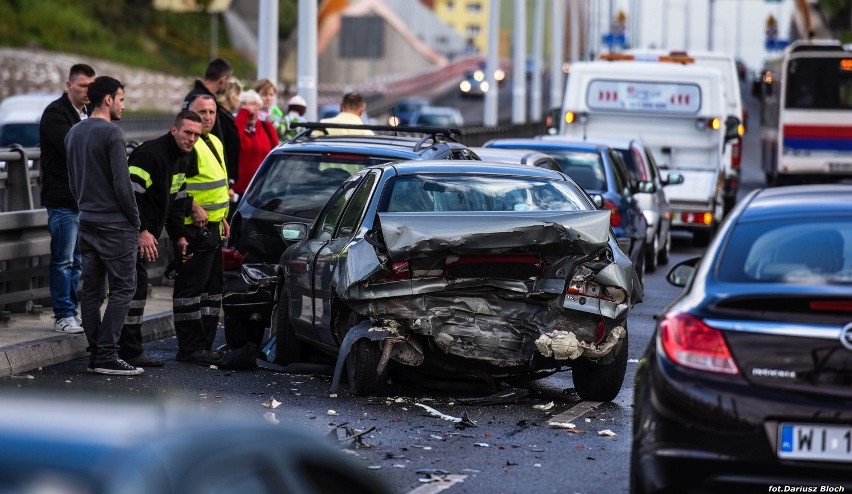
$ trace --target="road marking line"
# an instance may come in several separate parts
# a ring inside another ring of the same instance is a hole
[[[591,411],[599,406],[604,402],[588,401],[582,401],[569,409],[554,416],[549,419],[549,422],[570,422]]]
[[[434,494],[450,488],[455,484],[464,481],[467,477],[467,475],[461,475],[451,474],[443,477],[439,480],[423,485],[407,493],[408,494]]]

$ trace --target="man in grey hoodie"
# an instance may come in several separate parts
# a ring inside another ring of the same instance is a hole
[[[124,85],[110,76],[99,76],[89,86],[88,93],[93,109],[89,118],[72,127],[65,140],[71,189],[80,209],[80,227],[79,246],[82,257],[82,288],[80,296],[82,324],[89,343],[90,361],[87,371],[101,374],[116,375],[140,375],[145,370],[133,366],[118,357],[119,339],[136,287],[136,260],[138,255],[140,219],[127,163],[126,144],[123,132],[113,121],[120,120],[124,105]],[[107,286],[104,280],[109,284],[109,299],[101,320],[100,308],[106,295]]]

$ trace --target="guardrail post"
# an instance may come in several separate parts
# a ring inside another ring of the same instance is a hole
[[[8,161],[6,165],[7,169],[7,190],[9,211],[19,211],[30,210],[34,208],[32,189],[31,190],[27,153],[25,149],[19,145],[13,145],[8,149],[13,152],[17,152],[20,156],[19,160]]]

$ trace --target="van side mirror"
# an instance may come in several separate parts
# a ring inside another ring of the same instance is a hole
[[[681,173],[673,172],[661,172],[661,180],[664,186],[669,185],[673,185],[680,184],[684,182],[684,177]]]

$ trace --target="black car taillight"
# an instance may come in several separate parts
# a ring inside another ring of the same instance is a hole
[[[224,271],[234,271],[239,269],[242,265],[245,255],[232,248],[227,247],[223,247],[222,252],[222,262]]]
[[[660,325],[660,337],[662,346],[668,358],[680,365],[694,369],[710,372],[734,375],[741,373],[732,356],[722,332],[705,324],[702,320],[689,314],[667,314]]]

